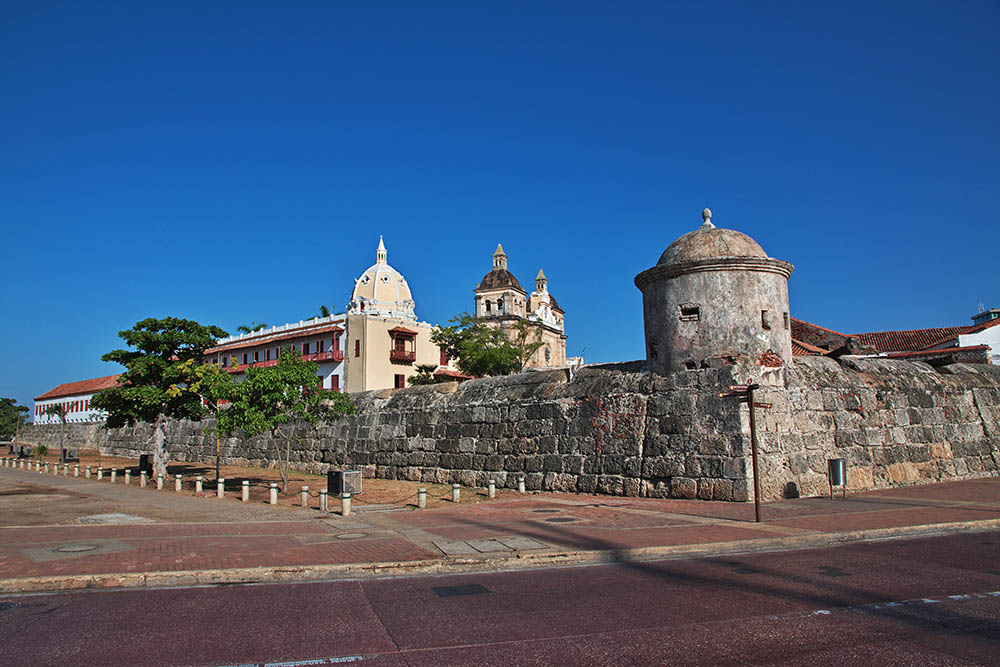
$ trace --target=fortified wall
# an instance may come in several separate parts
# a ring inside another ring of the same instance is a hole
[[[794,266],[768,256],[754,239],[734,230],[716,228],[706,208],[701,227],[674,240],[655,264],[634,279],[643,296],[646,361],[585,367],[573,376],[562,370],[351,395],[359,412],[327,426],[299,428],[292,457],[294,467],[320,473],[332,467],[362,467],[368,476],[481,486],[490,480],[512,488],[523,473],[528,489],[624,495],[745,501],[753,498],[749,406],[716,395],[733,384],[760,383],[755,399],[771,406],[757,409],[761,494],[768,499],[825,493],[828,458],[846,458],[848,489],[861,490],[1000,474],[1000,367],[957,364],[936,369],[919,362],[870,358],[792,357],[787,281]],[[96,446],[107,453],[134,458],[147,449],[149,426],[104,432],[71,424],[67,443]],[[209,423],[173,422],[167,427],[167,446],[173,459],[213,462],[216,442]],[[224,441],[223,458],[230,462],[271,466],[276,444],[262,436],[244,441],[234,438]],[[37,441],[58,447],[59,427],[41,425],[30,432]]]
[[[761,369],[733,366],[657,375],[644,371],[640,362],[581,369],[571,381],[565,371],[533,372],[512,376],[354,395],[358,413],[317,429],[302,425],[291,457],[295,468],[316,472],[339,466],[362,467],[368,476],[481,486],[493,478],[499,486],[515,487],[517,476],[524,473],[528,489],[644,496],[746,501],[753,497],[748,406],[716,396],[717,392]],[[817,357],[796,359],[791,366],[769,373],[757,395],[773,407],[756,412],[764,499],[822,494],[827,491],[826,460],[844,457],[848,462],[848,489],[857,490],[995,475],[1000,471],[1000,367],[956,365],[937,370],[921,363],[881,360],[835,360]],[[166,440],[172,459],[214,462],[215,442],[210,423],[170,422]],[[103,437],[102,453],[133,458],[148,449],[150,427],[124,428],[101,435],[91,426],[67,425],[68,440],[81,445]],[[276,444],[264,436],[247,440],[223,439],[225,462],[272,466]],[[58,447],[59,426],[40,426],[31,433],[36,440]]]

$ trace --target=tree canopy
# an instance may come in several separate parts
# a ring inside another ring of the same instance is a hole
[[[533,329],[524,321],[514,322],[514,334],[511,338],[497,326],[481,318],[477,318],[466,312],[458,315],[450,320],[455,325],[436,329],[431,333],[431,340],[441,348],[450,359],[457,359],[456,363],[462,372],[477,377],[496,375],[505,375],[522,371],[533,353],[543,345],[537,332],[531,341]]]
[[[0,398],[0,438],[10,438],[16,435],[20,428],[25,424],[27,417],[30,412],[29,408],[24,406],[18,405],[14,398]]]
[[[241,325],[237,327],[237,331],[248,334],[262,330],[268,326],[266,323],[261,323],[251,322],[251,325]]]
[[[191,320],[170,317],[162,319],[149,318],[136,323],[132,329],[120,331],[119,335],[132,350],[116,349],[102,356],[103,361],[117,362],[127,368],[119,377],[119,386],[99,391],[92,400],[91,405],[106,412],[106,427],[112,428],[144,422],[155,424],[151,443],[154,457],[154,475],[165,474],[167,461],[163,425],[166,418],[200,419],[206,412],[199,395],[190,391],[179,391],[179,387],[190,386],[198,380],[193,370],[203,361],[204,351],[228,334],[217,326],[205,326]]]
[[[224,434],[240,429],[246,437],[267,433],[273,437],[283,488],[287,486],[291,444],[294,439],[295,420],[302,420],[314,425],[354,412],[354,408],[347,396],[339,392],[321,390],[317,363],[303,360],[295,349],[282,349],[277,365],[261,367],[251,366],[246,369],[244,379],[233,387],[231,405],[219,413],[219,428]],[[279,440],[284,443],[284,451],[278,448]]]
[[[162,319],[149,318],[136,323],[132,329],[120,331],[119,335],[132,350],[117,349],[102,355],[102,360],[119,363],[127,369],[119,378],[119,386],[103,390],[94,396],[91,405],[107,413],[107,426],[111,428],[143,422],[154,423],[161,415],[167,417],[197,419],[204,414],[200,398],[191,392],[177,392],[176,387],[194,382],[194,368],[202,362],[205,350],[214,345],[216,340],[228,334],[217,326],[205,326],[191,320],[169,317]]]

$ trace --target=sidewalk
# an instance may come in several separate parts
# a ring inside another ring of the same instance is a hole
[[[258,503],[146,489],[83,478],[59,477],[18,469],[0,468],[0,585],[0,593],[103,587],[124,587],[326,579],[376,575],[509,568],[738,553],[823,546],[842,542],[1000,529],[1000,477],[852,494],[846,499],[810,498],[764,503],[762,523],[755,523],[753,504],[552,494],[535,494],[420,510],[356,503],[349,518],[311,508],[274,507]]]

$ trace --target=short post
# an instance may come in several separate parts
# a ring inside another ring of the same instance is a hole
[[[144,488],[145,487],[147,486],[147,472],[143,470],[143,471],[140,472],[140,487]]]
[[[496,497],[496,485],[495,480],[491,479],[488,482],[488,496],[491,500]]]
[[[277,483],[273,482],[269,484],[269,504],[276,505],[278,498],[278,494]]]
[[[49,463],[48,461],[44,462],[44,471],[47,475],[50,472]]]
[[[179,474],[175,475],[175,479],[174,490],[179,493],[182,489],[182,476]]]
[[[75,477],[79,477],[80,469],[79,463],[74,465],[74,469],[73,476]]]
[[[217,498],[224,498],[225,490],[225,479],[220,477],[217,481]]]
[[[243,480],[241,484],[241,502],[249,502],[250,496],[250,484],[249,480]]]
[[[518,492],[524,494],[522,493],[526,493],[525,477],[522,473],[522,475],[518,475],[517,482],[518,488]]]
[[[309,487],[304,485],[300,490],[300,502],[302,507],[308,507]]]
[[[113,485],[116,481],[117,469],[113,468],[110,471],[110,481]]]
[[[452,485],[451,497],[451,501],[455,503],[460,503],[460,485],[454,482]]]
[[[35,465],[35,471],[37,472],[41,472],[41,462],[36,460]]]
[[[68,474],[69,464],[64,462],[62,465],[62,476],[67,476]]]
[[[157,490],[162,490],[164,487],[164,477],[163,475],[159,475],[158,477],[157,475],[156,486]]]
[[[203,493],[203,476],[198,475],[200,476],[196,476],[195,487],[195,493]]]
[[[124,484],[126,485],[130,485],[131,477],[131,473],[129,468],[125,468],[127,469],[124,469]]]
[[[319,508],[321,512],[328,512],[328,492],[325,488],[319,491]]]
[[[419,509],[426,509],[426,488],[419,488],[417,496],[418,496],[417,504]]]
[[[87,465],[85,471],[85,478],[90,478],[91,476],[91,466]]]
[[[345,517],[350,515],[351,511],[351,494],[347,493],[343,493],[340,495],[341,505],[341,515]]]
[[[99,481],[103,479],[103,468],[98,466],[97,471],[97,480]]]

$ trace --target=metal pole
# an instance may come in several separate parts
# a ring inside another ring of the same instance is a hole
[[[753,388],[748,388],[747,392],[750,422],[750,426],[752,446],[752,462],[754,482],[755,519],[757,523],[761,521],[760,490],[760,486],[758,470],[758,449],[756,429],[754,399],[753,398]]]

